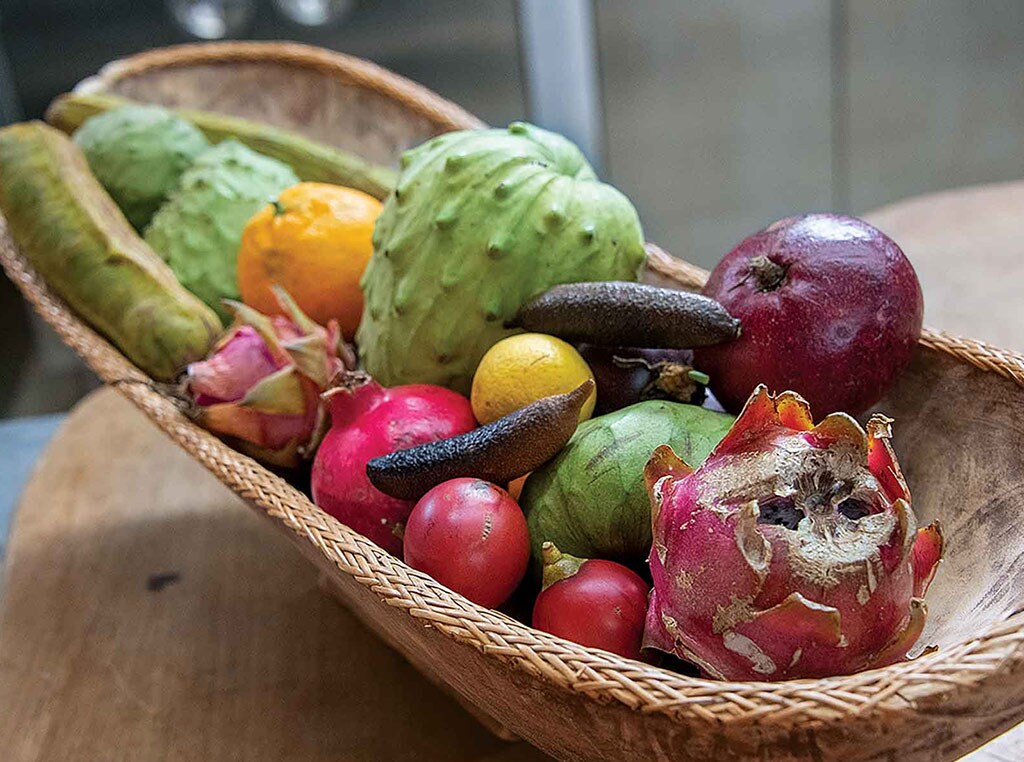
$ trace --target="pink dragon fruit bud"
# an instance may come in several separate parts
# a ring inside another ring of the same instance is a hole
[[[807,402],[791,391],[772,397],[763,385],[755,390],[728,434],[698,469],[689,468],[667,445],[657,448],[644,470],[652,505],[653,543],[649,560],[653,581],[643,644],[693,662],[709,675],[730,680],[778,680],[846,674],[903,660],[920,636],[927,613],[923,597],[941,558],[943,543],[938,523],[917,530],[908,489],[889,442],[891,420],[876,414],[864,430],[852,417],[835,412],[814,426]]]
[[[320,396],[336,373],[355,366],[354,354],[342,340],[339,326],[333,321],[324,327],[310,320],[282,289],[276,288],[275,293],[286,316],[267,316],[239,302],[225,301],[235,316],[235,323],[216,345],[209,357],[188,367],[186,385],[197,407],[197,418],[204,427],[231,440],[239,449],[267,464],[288,468],[297,467],[303,458],[311,456],[327,428],[327,418]]]
[[[234,328],[222,338],[211,356],[205,361],[193,363],[187,370],[190,389],[199,405],[210,405],[216,403],[241,399],[249,388],[279,367],[266,344],[258,332],[251,326],[243,324]]]

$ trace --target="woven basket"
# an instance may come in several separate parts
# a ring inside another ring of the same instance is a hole
[[[479,713],[559,758],[622,760],[950,760],[1007,728],[1024,714],[1024,614],[1017,613],[1024,580],[1024,530],[1016,519],[1024,470],[1020,423],[1024,418],[1024,356],[928,330],[910,370],[880,407],[896,419],[896,441],[921,520],[942,519],[949,553],[928,596],[931,617],[923,642],[938,644],[938,650],[913,661],[846,677],[778,683],[731,683],[693,679],[558,639],[471,603],[394,558],[315,507],[301,492],[183,418],[173,403],[148,387],[143,374],[55,298],[19,255],[4,226],[0,228],[0,262],[47,323],[106,381],[116,387],[182,448],[291,537],[349,607],[413,663]],[[156,50],[112,64],[81,86],[165,104],[221,111],[269,121],[393,165],[402,150],[444,130],[481,126],[477,119],[437,95],[362,60],[297,45],[231,43]],[[649,276],[684,288],[700,286],[705,273],[650,247]]]

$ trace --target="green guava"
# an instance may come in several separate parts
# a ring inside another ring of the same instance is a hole
[[[507,128],[445,133],[405,153],[397,188],[387,199],[374,229],[374,253],[361,281],[366,301],[357,340],[365,369],[382,384],[433,383],[467,394],[479,359],[493,344],[514,332],[504,326],[526,300],[560,283],[609,280],[636,280],[645,260],[644,240],[637,214],[628,199],[616,189],[598,181],[579,149],[564,137],[527,124],[515,123]]]
[[[685,462],[696,468],[728,432],[734,420],[732,416],[692,405],[660,400],[646,401],[583,422],[561,453],[529,476],[519,499],[528,521],[534,572],[540,572],[542,542],[551,541],[563,552],[579,557],[608,559],[636,567],[643,565],[651,546],[651,512],[643,475],[644,467],[656,447],[668,443]]]
[[[239,299],[236,267],[238,251],[244,227],[252,216],[286,188],[300,182],[291,168],[279,161],[262,155],[233,140],[225,140],[202,154],[182,176],[179,186],[155,215],[144,236],[146,241],[168,264],[182,284],[230,322],[231,316],[222,304],[222,299]]]
[[[126,105],[89,118],[74,132],[73,139],[83,152],[93,173],[110,195],[133,226],[140,231],[148,225],[153,215],[177,186],[183,173],[199,155],[209,148],[209,142],[195,126],[160,107],[144,105]]]

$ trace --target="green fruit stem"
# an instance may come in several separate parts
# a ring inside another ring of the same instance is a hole
[[[685,403],[691,400],[699,385],[707,385],[710,380],[708,375],[685,364],[665,361],[651,363],[641,357],[627,358],[612,356],[612,363],[618,367],[623,368],[642,367],[654,376],[641,392],[640,396],[641,400],[658,399],[663,397]]]
[[[542,546],[543,572],[542,591],[555,583],[572,576],[576,574],[587,559],[583,559],[561,552],[553,542],[544,542]]]

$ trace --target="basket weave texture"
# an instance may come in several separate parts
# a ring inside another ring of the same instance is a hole
[[[406,565],[320,510],[299,490],[189,421],[134,365],[72,313],[47,287],[20,255],[0,217],[0,263],[34,308],[106,383],[113,385],[154,423],[228,487],[286,531],[327,575],[367,588],[383,604],[398,610],[388,616],[407,617],[504,665],[507,669],[600,706],[619,705],[633,712],[687,726],[687,734],[706,732],[710,745],[695,741],[694,749],[722,749],[721,759],[736,759],[729,737],[740,732],[755,734],[747,748],[758,749],[757,733],[767,730],[791,734],[820,733],[883,733],[911,717],[970,709],[994,713],[988,728],[980,730],[974,744],[998,731],[1020,713],[1024,690],[1016,687],[1024,671],[1024,613],[1016,613],[977,632],[977,636],[911,661],[849,676],[777,683],[723,682],[691,678],[563,640],[531,628],[496,611],[481,608]],[[438,130],[479,126],[479,121],[436,95],[371,64],[345,56],[289,44],[220,44],[155,51],[112,65],[100,76],[124,76],[186,57],[214,61],[278,59],[287,65],[309,65],[414,108],[415,112],[432,120]],[[921,343],[926,347],[1024,386],[1024,356],[926,328]],[[707,273],[650,245],[648,265],[652,277],[691,289],[700,287]],[[829,759],[828,748],[810,739],[792,758]],[[581,759],[578,752],[551,739],[529,738],[555,754]],[[642,756],[657,756],[656,747],[635,739]],[[515,718],[497,717],[514,728]],[[992,695],[990,707],[977,696]]]

